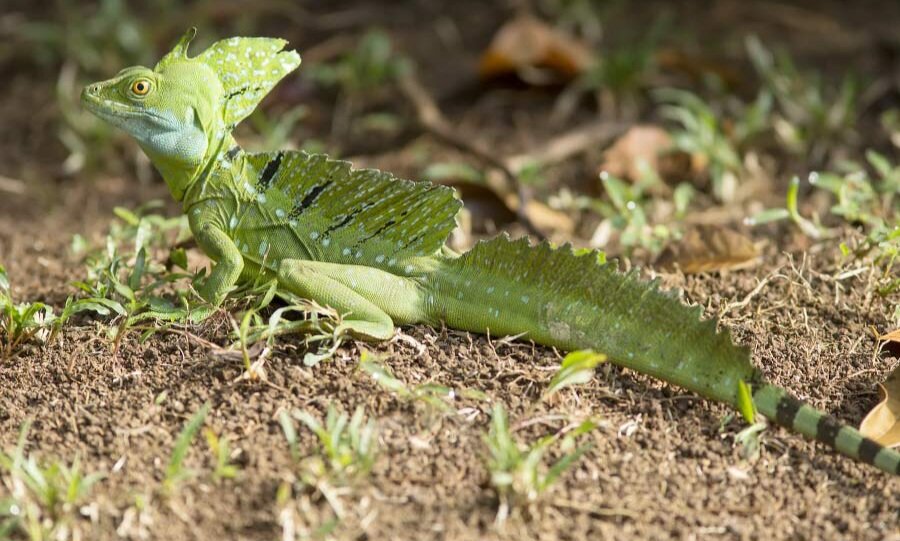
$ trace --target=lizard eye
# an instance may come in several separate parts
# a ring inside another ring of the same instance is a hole
[[[151,88],[151,84],[149,80],[145,79],[138,79],[132,83],[131,87],[131,91],[134,95],[142,97],[147,95]]]

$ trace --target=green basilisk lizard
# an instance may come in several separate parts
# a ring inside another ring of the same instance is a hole
[[[561,248],[498,236],[459,256],[444,245],[461,204],[449,187],[405,181],[378,170],[354,170],[345,162],[293,150],[248,154],[236,142],[231,133],[280,79],[300,65],[298,53],[284,50],[286,41],[266,38],[233,38],[219,41],[197,56],[188,56],[188,45],[196,33],[192,28],[154,68],[129,67],[111,79],[85,87],[81,100],[88,110],[134,137],[164,178],[176,200],[181,201],[198,244],[215,264],[199,293],[211,303],[220,304],[236,283],[263,276],[275,278],[280,288],[345,313],[341,330],[361,338],[380,340],[393,336],[395,324],[442,323],[457,329],[501,335],[523,334],[535,342],[568,350],[591,348],[605,353],[615,363],[737,407],[751,420],[755,411],[779,424],[816,439],[844,454],[900,475],[900,454],[861,436],[856,430],[790,396],[785,390],[766,383],[760,371],[751,364],[747,349],[734,345],[727,331],[717,333],[715,320],[701,320],[701,307],[686,307],[673,295],[599,261],[596,252],[576,253],[568,245]]]

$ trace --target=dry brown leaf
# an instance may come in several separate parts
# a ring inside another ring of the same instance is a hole
[[[900,328],[899,328],[878,337],[879,341],[895,342],[900,343]]]
[[[537,68],[547,69],[567,79],[571,79],[583,73],[593,62],[593,54],[587,46],[573,37],[551,27],[537,18],[527,15],[520,15],[503,25],[496,33],[490,45],[481,58],[479,71],[482,77],[489,78],[503,75],[516,74],[523,75],[524,71]]]
[[[672,137],[662,128],[651,125],[635,125],[629,129],[614,142],[604,154],[604,159],[599,169],[617,177],[634,181],[642,177],[643,168],[647,167],[659,173],[660,157],[673,149]]]
[[[472,229],[479,233],[495,233],[497,229],[517,221],[517,213],[520,202],[516,194],[507,192],[495,183],[485,186],[467,182],[451,182],[443,183],[457,189],[470,215]],[[537,200],[527,200],[524,212],[536,229],[548,236],[555,234],[570,235],[574,233],[576,223],[569,214],[556,210]]]
[[[900,446],[900,366],[892,372],[883,384],[879,384],[879,392],[881,400],[865,417],[860,426],[860,433],[887,447],[895,447]],[[895,335],[889,340],[900,340],[900,328],[899,329],[880,338],[884,340],[886,336]]]
[[[599,173],[606,172],[614,176],[634,182],[640,180],[648,170],[655,172],[662,180],[671,179],[682,180],[699,176],[705,171],[708,165],[700,155],[692,155],[674,148],[671,136],[662,128],[652,125],[635,125],[629,129],[606,150],[603,161],[598,169]],[[665,191],[664,186],[651,187],[651,191]]]
[[[657,265],[663,268],[679,268],[686,274],[743,268],[753,265],[759,256],[759,250],[750,238],[743,234],[731,229],[709,226],[696,226],[687,231],[681,241],[666,248],[657,261]]]

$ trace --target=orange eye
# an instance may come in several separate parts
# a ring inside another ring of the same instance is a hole
[[[131,90],[135,95],[140,96],[144,96],[148,94],[151,86],[149,81],[144,79],[140,79],[132,83]]]

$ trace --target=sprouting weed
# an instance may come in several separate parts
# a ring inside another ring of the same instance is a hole
[[[215,480],[228,479],[232,479],[236,477],[240,471],[240,467],[232,462],[232,451],[228,437],[220,436],[212,429],[206,428],[204,433],[209,449],[213,456],[215,466],[213,472],[213,477]]]
[[[333,62],[314,65],[307,69],[306,74],[324,87],[337,89],[337,101],[333,123],[334,132],[338,134],[348,133],[353,125],[358,124],[354,121],[363,111],[367,105],[391,88],[401,77],[411,69],[411,61],[395,49],[388,34],[380,30],[375,29],[369,31],[361,37],[355,49]]]
[[[125,333],[146,321],[154,321],[163,325],[142,328],[145,339],[167,325],[182,323],[198,323],[215,311],[194,293],[190,285],[203,275],[169,271],[170,267],[187,267],[185,251],[176,246],[190,237],[186,217],[169,218],[145,212],[161,204],[153,201],[134,211],[120,208],[115,209],[117,220],[112,223],[103,248],[88,253],[84,258],[87,276],[74,284],[85,296],[77,301],[68,301],[63,313],[70,311],[91,310],[101,315],[117,315],[108,333],[116,349]],[[163,291],[175,289],[175,298],[164,296]]]
[[[10,455],[0,451],[0,485],[9,496],[0,497],[0,539],[17,538],[16,534],[32,540],[52,539],[64,541],[83,538],[81,518],[84,511],[82,507],[88,500],[92,487],[106,476],[102,472],[84,473],[78,457],[69,465],[62,462],[42,462],[33,456],[24,454],[29,423],[22,428],[17,446]]]
[[[592,200],[592,206],[604,216],[613,229],[619,231],[619,243],[629,253],[635,248],[642,248],[652,253],[658,253],[671,239],[680,237],[681,231],[677,224],[652,223],[648,215],[651,201],[647,194],[649,188],[660,181],[653,171],[648,169],[642,179],[633,185],[605,172],[601,173],[600,179],[609,200]],[[689,199],[691,195],[682,189],[680,197]],[[686,205],[686,200],[679,203]]]
[[[361,353],[359,368],[369,374],[378,385],[395,394],[402,399],[419,402],[426,405],[429,409],[440,413],[450,411],[451,407],[450,402],[457,396],[457,392],[452,388],[432,383],[427,383],[410,387],[402,381],[396,378],[387,366],[381,363],[382,359],[364,349]]]
[[[338,525],[341,519],[346,516],[346,507],[342,497],[346,490],[359,484],[367,477],[375,463],[379,452],[378,427],[374,420],[367,419],[361,405],[350,418],[346,413],[340,413],[330,404],[324,423],[308,412],[297,410],[290,412],[282,410],[279,415],[279,421],[296,465],[296,477],[282,484],[278,493],[278,502],[284,514],[283,519],[286,528],[290,529],[297,521],[288,503],[295,492],[303,499],[308,498],[311,494],[320,495],[328,502],[334,517],[318,527],[327,532]],[[314,454],[301,458],[298,435],[294,421],[299,421],[315,434],[319,445]]]
[[[900,166],[894,166],[882,155],[871,151],[866,154],[868,164],[874,175],[862,165],[847,161],[840,164],[840,172],[812,173],[809,178],[810,185],[815,189],[826,191],[833,196],[835,203],[830,210],[832,215],[851,225],[862,225],[865,229],[865,239],[854,248],[843,242],[838,247],[849,263],[869,257],[872,265],[879,270],[879,278],[875,285],[875,291],[881,295],[886,296],[900,289],[900,279],[895,276],[894,265],[900,255],[900,230],[897,188],[900,183]],[[788,189],[785,208],[768,209],[746,220],[749,226],[788,219],[796,223],[804,233],[813,238],[833,238],[837,232],[824,228],[817,217],[812,220],[803,217],[798,210],[800,180],[795,177],[791,182]]]
[[[247,374],[252,376],[254,372],[251,359],[252,346],[262,342],[264,346],[256,361],[259,365],[275,344],[275,338],[284,335],[303,335],[308,351],[305,355],[303,361],[306,366],[314,366],[320,362],[332,358],[348,336],[341,325],[342,319],[341,315],[332,309],[323,307],[314,302],[300,298],[287,292],[277,291],[277,282],[273,281],[255,289],[238,291],[234,295],[257,299],[254,307],[244,313],[240,325],[234,325],[235,345],[241,352]],[[275,296],[285,301],[288,305],[275,309],[266,319],[259,311],[267,307]],[[265,290],[261,297],[251,293]]]
[[[672,132],[673,144],[679,150],[700,158],[706,163],[714,194],[720,201],[728,202],[734,199],[738,185],[746,173],[744,166],[744,155],[748,150],[750,142],[766,129],[769,112],[772,104],[771,96],[763,91],[751,105],[741,105],[737,112],[724,122],[722,113],[701,98],[690,92],[678,89],[659,89],[653,94],[661,104],[660,113],[663,117],[676,124],[677,128]],[[726,121],[731,125],[731,129],[725,130]]]
[[[844,77],[837,89],[827,88],[818,73],[800,71],[785,51],[773,53],[763,45],[761,40],[755,36],[749,36],[745,42],[748,55],[763,83],[765,90],[775,98],[775,110],[771,123],[780,141],[795,153],[807,156],[813,164],[826,165],[829,160],[829,154],[833,149],[855,145],[857,140],[856,123],[858,117],[859,85],[855,77],[849,75]]]
[[[301,479],[313,486],[317,486],[323,481],[332,484],[351,484],[367,476],[373,467],[378,454],[378,427],[374,420],[366,418],[363,407],[358,407],[352,416],[338,412],[333,406],[329,406],[324,424],[311,414],[305,411],[295,410],[290,413],[282,411],[279,420],[295,459],[300,457],[297,436],[293,420],[298,420],[316,435],[319,447],[316,453],[300,461]]]
[[[596,423],[590,420],[584,421],[567,431],[544,437],[530,445],[523,445],[516,441],[509,426],[508,417],[504,407],[497,402],[493,410],[489,432],[484,438],[487,449],[487,466],[490,473],[490,482],[499,495],[500,503],[497,517],[498,523],[506,519],[511,503],[533,503],[558,480],[560,476],[590,448],[589,444],[576,447],[576,442],[579,437],[591,431],[596,427]],[[544,455],[557,447],[565,454],[550,466],[544,466]]]
[[[195,472],[186,468],[184,462],[191,444],[205,421],[211,406],[208,401],[192,416],[177,437],[168,463],[165,472],[165,477],[163,483],[163,488],[166,493],[171,494],[175,492],[180,484],[187,479],[194,476]]]
[[[24,344],[30,342],[35,342],[43,344],[49,341],[58,325],[58,318],[54,315],[53,308],[39,302],[30,302],[18,303],[14,302],[7,273],[4,267],[0,264],[0,358],[8,358]]]
[[[553,377],[543,396],[544,399],[548,398],[563,389],[569,387],[588,383],[593,377],[595,369],[599,364],[606,361],[606,355],[589,350],[579,350],[567,354],[564,358],[559,369]]]
[[[669,28],[669,20],[663,17],[656,20],[638,41],[630,42],[627,46],[615,48],[604,47],[603,52],[597,56],[597,60],[564,91],[557,102],[557,113],[573,112],[575,104],[581,100],[584,95],[594,96],[601,114],[617,118],[630,119],[637,116],[644,91],[651,85],[653,77],[658,73],[658,53],[660,41]]]

